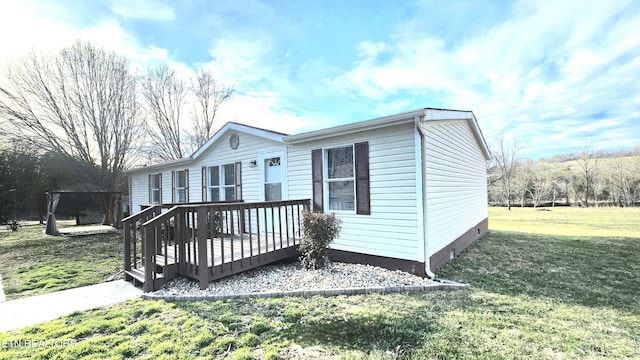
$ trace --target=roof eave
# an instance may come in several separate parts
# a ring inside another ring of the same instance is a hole
[[[184,164],[189,163],[193,161],[193,157],[189,157],[185,158],[179,159],[156,164],[142,166],[131,169],[125,170],[124,173],[131,174],[131,173],[144,172],[158,168],[163,168],[169,166],[175,166]]]
[[[228,122],[221,128],[202,146],[189,157],[195,160],[203,153],[214,143],[218,141],[221,137],[229,131],[237,131],[277,142],[284,143],[283,138],[287,135],[279,133],[246,125],[232,122]]]
[[[285,143],[291,144],[295,144],[322,139],[329,137],[345,135],[375,129],[401,124],[407,122],[413,122],[416,117],[421,117],[425,115],[425,109],[411,111],[402,113],[343,125],[317,130],[295,135],[285,136],[283,139]]]
[[[229,131],[238,131],[247,134],[263,138],[277,142],[284,143],[283,138],[287,135],[284,134],[243,124],[231,122],[229,122],[224,125],[204,144],[189,157],[178,159],[156,164],[139,167],[123,171],[128,174],[140,172],[147,172],[154,169],[181,165],[190,163],[196,160],[211,146],[227,133]]]

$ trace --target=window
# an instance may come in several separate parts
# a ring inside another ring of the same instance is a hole
[[[239,200],[241,197],[238,192],[240,191],[240,173],[241,163],[219,165],[203,168],[205,181],[204,186],[204,194],[203,198],[210,202],[231,201]]]
[[[282,185],[281,162],[281,157],[272,157],[264,160],[264,164],[265,168],[264,173],[264,191],[265,201],[277,201],[282,200]]]
[[[180,171],[174,171],[173,174],[173,192],[172,190],[173,203],[181,203],[188,202],[188,170],[182,170]]]
[[[365,215],[370,215],[369,164],[369,154],[368,141],[345,146],[313,150],[311,154],[312,167],[313,211],[319,212],[328,211],[354,211],[358,214]]]
[[[162,197],[161,199],[162,189],[162,173],[154,174],[149,175],[149,202],[152,204],[158,204],[162,203]]]
[[[354,166],[354,160],[353,145],[348,146],[326,149],[324,154],[326,174],[324,188],[327,199],[328,210],[347,211],[351,211],[355,210],[355,189]]]
[[[206,200],[214,202],[220,201],[219,184],[219,166],[214,166],[206,168]]]

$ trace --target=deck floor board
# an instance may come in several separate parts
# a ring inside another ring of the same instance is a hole
[[[281,243],[277,233],[275,240],[270,233],[267,237],[262,233],[259,240],[257,234],[244,234],[243,236],[235,235],[232,240],[228,235],[223,239],[217,238],[211,239],[207,239],[207,251],[208,267],[217,266],[222,264],[249,258],[253,256],[262,255],[266,255],[275,251],[295,246],[299,244],[300,240],[296,237],[283,238]],[[186,263],[192,265],[198,265],[198,256],[197,245],[193,241],[185,242],[185,253]],[[167,246],[167,253],[169,260],[174,259],[179,259],[179,248],[173,245]],[[164,259],[164,255],[157,255],[158,258]],[[212,254],[212,240],[213,242],[213,257]]]

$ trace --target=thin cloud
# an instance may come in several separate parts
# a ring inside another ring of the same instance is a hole
[[[629,11],[630,2],[598,2],[576,6],[567,2],[516,3],[509,19],[492,27],[487,33],[469,37],[453,45],[421,33],[418,28],[411,32],[405,27],[388,42],[382,43],[361,42],[356,48],[359,59],[352,68],[328,82],[339,91],[382,102],[407,94],[422,94],[427,100],[431,97],[439,98],[442,106],[472,109],[481,120],[490,124],[486,134],[510,131],[527,141],[533,140],[531,133],[543,138],[536,140],[538,149],[552,146],[543,134],[549,129],[579,136],[612,130],[627,121],[623,116],[637,106],[638,87],[635,82],[640,69],[640,37],[634,29],[640,21],[639,11]],[[609,111],[612,105],[619,108],[618,118],[592,118],[591,114]],[[618,140],[609,136],[605,143]]]
[[[174,11],[171,6],[165,3],[159,3],[158,1],[144,0],[113,0],[109,2],[109,7],[113,12],[126,18],[156,20],[160,21],[173,20],[175,17]]]
[[[575,148],[589,136],[602,147],[632,144],[640,133],[640,87],[636,84],[640,68],[640,3],[631,0],[572,2],[565,1],[461,2],[417,1],[401,5],[384,3],[365,7],[345,2],[331,5],[249,0],[240,5],[234,0],[167,2],[108,0],[104,3],[83,2],[76,6],[64,3],[7,0],[0,2],[0,31],[7,34],[0,49],[0,60],[36,49],[54,51],[80,37],[129,57],[140,72],[161,62],[167,62],[186,78],[202,67],[212,70],[218,80],[237,89],[233,100],[226,104],[220,119],[241,121],[286,132],[307,130],[380,116],[423,106],[455,108],[474,111],[489,142],[500,132],[519,138],[535,156],[553,155],[560,148]]]

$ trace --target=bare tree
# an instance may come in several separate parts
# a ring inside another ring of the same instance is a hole
[[[531,197],[534,208],[539,206],[543,199],[548,193],[551,186],[551,182],[548,175],[549,171],[544,166],[541,162],[535,163],[531,160],[527,160],[524,169],[524,175],[526,179],[526,185],[525,190]]]
[[[516,138],[513,138],[512,144],[507,143],[504,135],[498,135],[496,139],[497,146],[491,150],[498,170],[498,178],[502,186],[503,193],[508,210],[511,210],[511,202],[513,194],[514,180],[517,174],[518,164],[518,153],[522,148],[518,143]]]
[[[156,68],[149,70],[142,83],[142,91],[151,120],[147,127],[151,142],[147,150],[152,157],[165,161],[182,158],[185,154],[185,145],[181,128],[181,116],[187,93],[185,84],[168,65],[164,64]]]
[[[195,149],[201,146],[212,136],[217,114],[219,109],[224,102],[231,98],[235,90],[233,87],[228,87],[218,83],[213,74],[207,70],[201,69],[197,74],[195,81],[192,82],[191,89],[196,99],[196,105],[193,116],[193,131],[191,135],[191,141]]]
[[[234,89],[218,83],[211,72],[204,70],[199,71],[189,87],[185,83],[169,65],[164,64],[147,72],[142,85],[142,90],[151,119],[148,125],[148,132],[151,142],[147,150],[150,157],[163,161],[178,159],[190,154],[205,143],[213,134],[217,114],[222,104],[232,96]],[[195,106],[191,117],[187,122],[183,117],[183,112],[190,94],[194,97]]]
[[[81,41],[72,44],[55,55],[49,56],[34,52],[22,60],[9,65],[5,84],[0,85],[0,115],[6,119],[0,130],[4,136],[9,136],[46,151],[58,152],[79,161],[89,169],[97,169],[96,182],[104,187],[115,188],[121,183],[126,162],[141,131],[136,93],[136,78],[130,73],[128,60],[114,53]],[[105,200],[106,222],[114,223],[113,200]]]
[[[589,207],[589,196],[593,191],[593,183],[596,175],[597,167],[597,159],[595,158],[595,154],[592,143],[588,142],[581,150],[576,161],[581,171],[578,176],[574,176],[573,187],[576,195],[585,207]]]
[[[633,183],[633,174],[632,169],[622,163],[622,159],[617,157],[612,160],[611,165],[612,170],[611,179],[612,186],[617,194],[616,199],[620,206],[633,206],[633,202],[634,202],[632,189]]]
[[[571,182],[571,173],[570,168],[566,167],[564,168],[556,169],[555,171],[551,172],[550,177],[551,177],[553,194],[552,201],[552,206],[555,206],[556,200],[556,195],[564,196],[566,205],[571,205],[569,194],[569,185]]]

